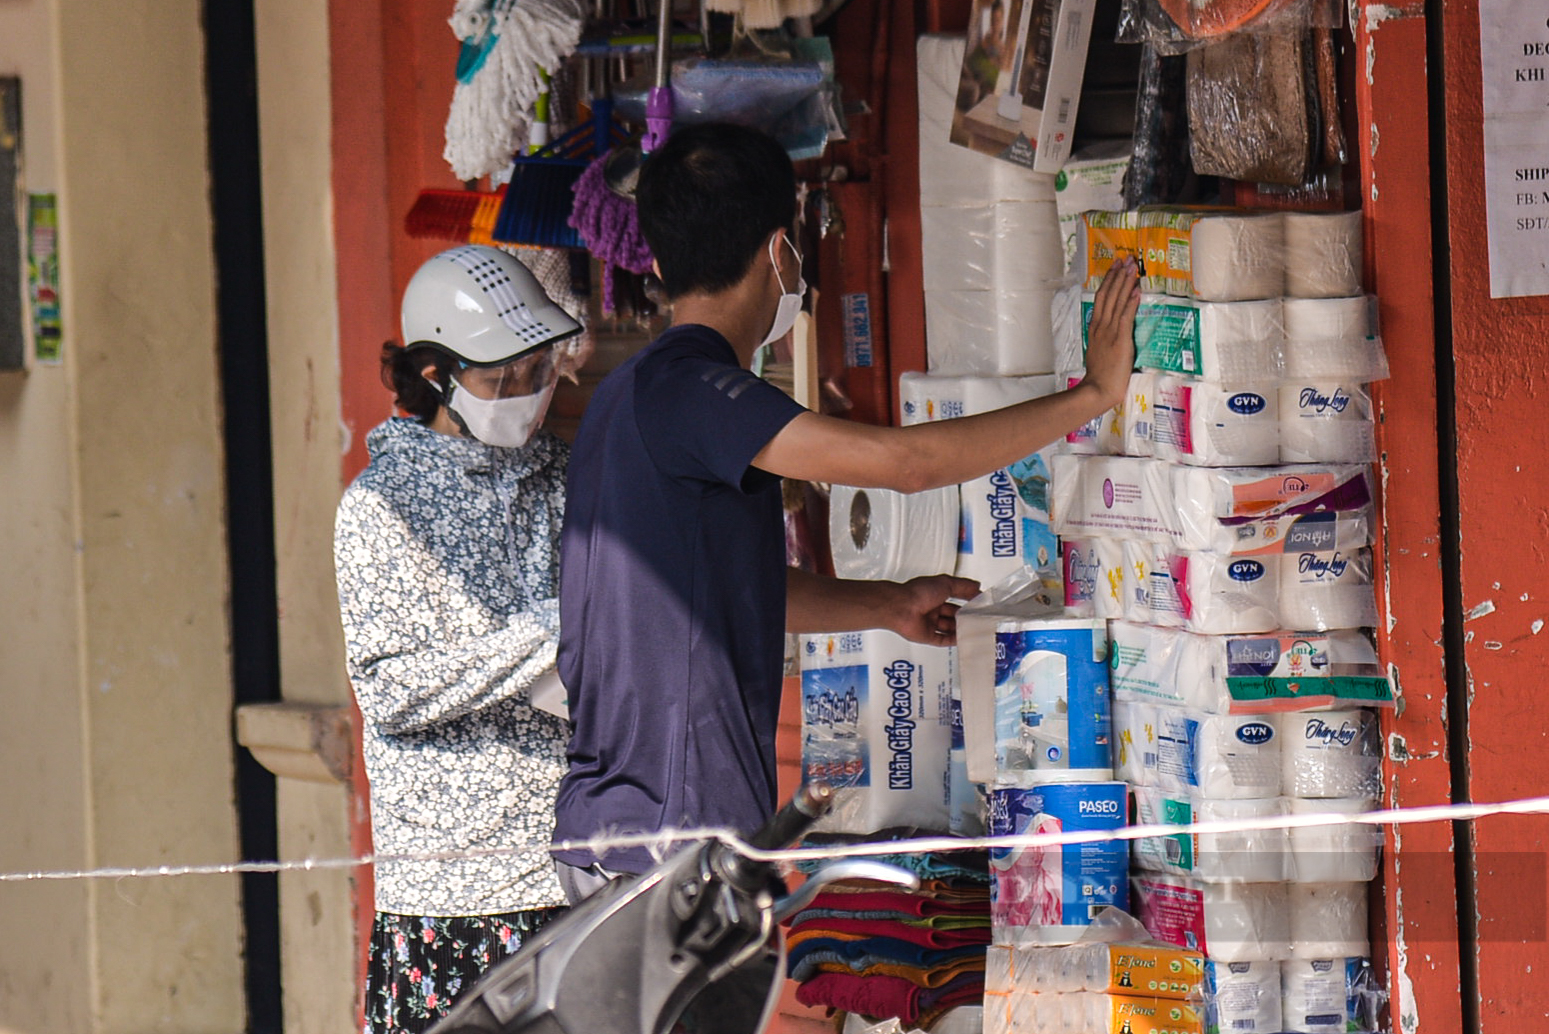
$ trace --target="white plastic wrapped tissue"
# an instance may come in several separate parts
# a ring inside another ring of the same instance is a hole
[[[1284,372],[1287,380],[1345,380],[1365,383],[1386,378],[1389,372],[1387,360],[1375,327],[1375,300],[1365,296],[1343,298],[1286,298],[1283,302],[1285,340],[1284,351]]]
[[[1202,466],[1250,466],[1275,464],[1280,461],[1280,391],[1272,384],[1226,388],[1206,382],[1176,376],[1158,375],[1150,395],[1152,406],[1152,455],[1174,462]]]
[[[842,578],[902,581],[918,576],[951,572],[955,567],[960,503],[955,486],[907,495],[883,489],[833,485],[830,497],[829,518],[829,540],[836,575]]]
[[[1158,706],[1156,722],[1158,762],[1156,783],[1163,789],[1179,793],[1194,793],[1207,800],[1234,800],[1279,797],[1282,785],[1282,743],[1271,714],[1209,714],[1196,709]]]
[[[1381,740],[1375,713],[1365,709],[1355,709],[1284,713],[1276,717],[1282,743],[1283,783],[1285,795],[1303,798],[1356,798],[1377,799],[1380,795]]]
[[[1283,213],[1285,244],[1286,294],[1293,297],[1312,298],[1353,296],[1361,293],[1363,256],[1362,212],[1287,212]]]
[[[1287,885],[1279,883],[1208,883],[1190,878],[1161,874],[1137,873],[1131,878],[1134,912],[1155,939],[1203,951],[1214,962],[1280,960],[1291,957]]]

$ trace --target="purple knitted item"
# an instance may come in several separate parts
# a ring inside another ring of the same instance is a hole
[[[653,257],[640,232],[635,204],[608,189],[603,173],[607,152],[590,162],[573,187],[574,201],[568,224],[578,232],[592,254],[604,261],[604,311],[615,313],[612,267],[616,266],[638,274],[650,273]]]

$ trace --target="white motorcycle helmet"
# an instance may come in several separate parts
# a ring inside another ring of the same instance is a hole
[[[496,248],[470,244],[439,253],[420,267],[406,287],[400,315],[405,348],[433,347],[458,361],[448,383],[436,386],[444,392],[444,406],[467,435],[494,446],[513,447],[524,445],[542,421],[552,395],[556,373],[552,346],[580,334],[582,326],[548,297],[531,271],[516,258]]]
[[[404,347],[433,346],[472,367],[506,364],[523,353],[579,335],[583,327],[548,296],[530,270],[514,256],[494,247],[467,245],[441,252],[421,265],[405,289],[400,313]]]

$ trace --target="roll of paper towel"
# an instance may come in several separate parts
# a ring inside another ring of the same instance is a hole
[[[1282,626],[1279,615],[1280,565],[1255,558],[1200,552],[1176,551],[1164,546],[1151,546],[1161,554],[1153,556],[1149,568],[1150,589],[1146,594],[1153,624],[1184,627],[1193,632],[1216,635],[1268,631]]]
[[[1129,910],[1128,852],[1121,840],[1056,846],[1028,847],[992,847],[989,852],[992,934],[995,943],[1069,944],[1086,932],[1095,916],[1105,905]],[[989,835],[1012,836],[1038,833],[1113,830],[1123,827],[1127,813],[1127,786],[1121,782],[1065,783],[1033,787],[996,789],[990,792]]]
[[[1365,465],[1307,464],[1272,467],[1207,468],[1178,466],[1168,468],[1172,489],[1174,541],[1185,548],[1207,548],[1199,544],[1217,538],[1219,521],[1261,519],[1287,514],[1346,511],[1360,508],[1371,503],[1368,469]]]
[[[1363,296],[1344,298],[1287,298],[1283,301],[1285,336],[1284,370],[1287,380],[1346,380],[1366,383],[1388,377],[1389,370],[1384,351],[1374,329],[1373,300]]]
[[[1219,714],[1228,713],[1232,702],[1225,680],[1227,640],[1127,621],[1110,622],[1111,690],[1116,701],[1174,705]],[[1158,709],[1158,721],[1175,711]]]
[[[1297,1034],[1344,1034],[1348,1031],[1378,1031],[1378,1009],[1385,998],[1373,974],[1369,961],[1363,957],[1333,957],[1335,958],[1287,960],[1281,963],[1283,1030]]]
[[[1227,962],[1280,960],[1290,958],[1290,925],[1286,885],[1277,883],[1209,883],[1184,877],[1159,874],[1138,874],[1132,878],[1131,895],[1137,909],[1134,913],[1154,939],[1203,951],[1212,961]]]
[[[991,291],[995,286],[995,210],[992,204],[985,203],[974,207],[927,205],[921,206],[921,238],[924,289],[931,291]]]
[[[890,490],[834,485],[829,500],[829,540],[836,575],[842,578],[903,581],[919,576],[952,572],[955,566],[960,503],[957,489],[950,487],[906,495]]]
[[[1370,548],[1363,547],[1350,551],[1334,550],[1322,552],[1306,551],[1283,554],[1280,559],[1279,610],[1283,627],[1301,630],[1318,630],[1369,627],[1376,625],[1377,613],[1373,582],[1373,560]]]
[[[1262,829],[1237,832],[1182,833],[1140,838],[1132,842],[1132,864],[1141,869],[1191,876],[1210,882],[1280,882],[1286,877],[1287,839],[1284,829]],[[1137,787],[1134,792],[1136,822],[1141,825],[1187,825],[1193,823],[1263,819],[1283,814],[1281,798],[1220,801],[1203,798],[1196,794],[1180,794],[1154,787]]]
[[[1377,850],[1381,835],[1377,827],[1365,823],[1299,827],[1288,830],[1292,855],[1290,877],[1294,882],[1317,883],[1367,882],[1375,878],[1377,871]],[[1346,815],[1363,814],[1374,807],[1373,801],[1364,798],[1342,799],[1315,799],[1287,798],[1288,810],[1291,815]]]
[[[1106,623],[1099,619],[1058,618],[1001,621],[997,626],[995,648],[996,749],[998,778],[1009,783],[1069,781],[1087,783],[1112,779],[1110,704],[1108,683]]]
[[[1189,295],[1205,300],[1223,302],[1277,298],[1285,292],[1285,234],[1283,218],[1279,212],[1245,214],[1141,210],[1142,234],[1147,237],[1147,252],[1160,251],[1165,257],[1170,293]]]
[[[1375,715],[1364,708],[1313,712],[1297,712],[1278,715],[1277,720],[1282,746],[1284,792],[1289,796],[1304,798],[1356,798],[1377,799],[1380,795],[1381,741]]]
[[[1349,550],[1373,544],[1372,507],[1368,504],[1348,511],[1296,514],[1253,520],[1227,519],[1191,529],[1190,540],[1184,548],[1217,553],[1260,557],[1268,562],[1279,554],[1307,549],[1315,551]]]
[[[1123,544],[1118,540],[1094,537],[1086,539],[1066,539],[1061,542],[1064,563],[1065,612],[1076,617],[1118,618],[1123,616],[1125,562]]]
[[[1368,884],[1364,882],[1340,883],[1293,883],[1288,888],[1291,922],[1291,950],[1293,958],[1306,959],[1367,955],[1369,948],[1368,919]]]
[[[1287,463],[1366,463],[1376,459],[1374,422],[1371,398],[1364,386],[1351,382],[1330,381],[1304,382],[1285,384],[1279,389],[1280,461]]]
[[[1158,759],[1156,735],[1157,719],[1157,706],[1145,703],[1114,700],[1111,706],[1112,712],[1113,764],[1115,777],[1134,786],[1154,786],[1158,781]]]
[[[1177,376],[1158,375],[1150,395],[1153,411],[1151,439],[1155,456],[1178,463],[1210,467],[1270,465],[1280,462],[1280,392],[1272,383],[1234,389]]]
[[[1285,334],[1281,299],[1228,303],[1200,302],[1163,295],[1143,294],[1137,312],[1135,324],[1136,365],[1141,368],[1199,378],[1213,383],[1234,386],[1280,380],[1284,369]],[[1083,320],[1089,322],[1094,295],[1083,294]]]
[[[1206,965],[1206,999],[1209,1030],[1223,1032],[1246,1032],[1250,1034],[1278,1034],[1283,1031],[1282,1018],[1281,963],[1269,961],[1250,961],[1231,963],[1208,961]]]
[[[1058,535],[1072,537],[1103,537],[1164,542],[1177,540],[1179,533],[1169,465],[1158,460],[1132,457],[1058,454],[1051,458],[1054,493],[1053,529]]]
[[[802,760],[804,779],[826,781],[836,789],[834,807],[814,828],[863,835],[898,824],[943,830],[949,829],[946,787],[951,739],[950,692],[955,679],[955,649],[914,644],[888,631],[802,635],[799,646],[803,716]]]
[[[1362,219],[1360,211],[1331,213],[1307,212],[1285,212],[1282,217],[1284,221],[1286,276],[1286,295],[1311,299],[1360,295],[1362,286]]]
[[[1157,783],[1161,788],[1178,792],[1195,792],[1206,799],[1231,800],[1278,797],[1281,793],[1283,760],[1281,739],[1271,715],[1239,714],[1209,714],[1193,708],[1157,707]]]

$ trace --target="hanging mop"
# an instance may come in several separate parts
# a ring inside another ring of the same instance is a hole
[[[449,22],[462,43],[456,74],[457,82],[446,127],[445,157],[458,180],[472,180],[505,170],[512,157],[526,148],[532,108],[545,89],[544,70],[554,70],[578,45],[585,19],[582,0],[458,0]]]

